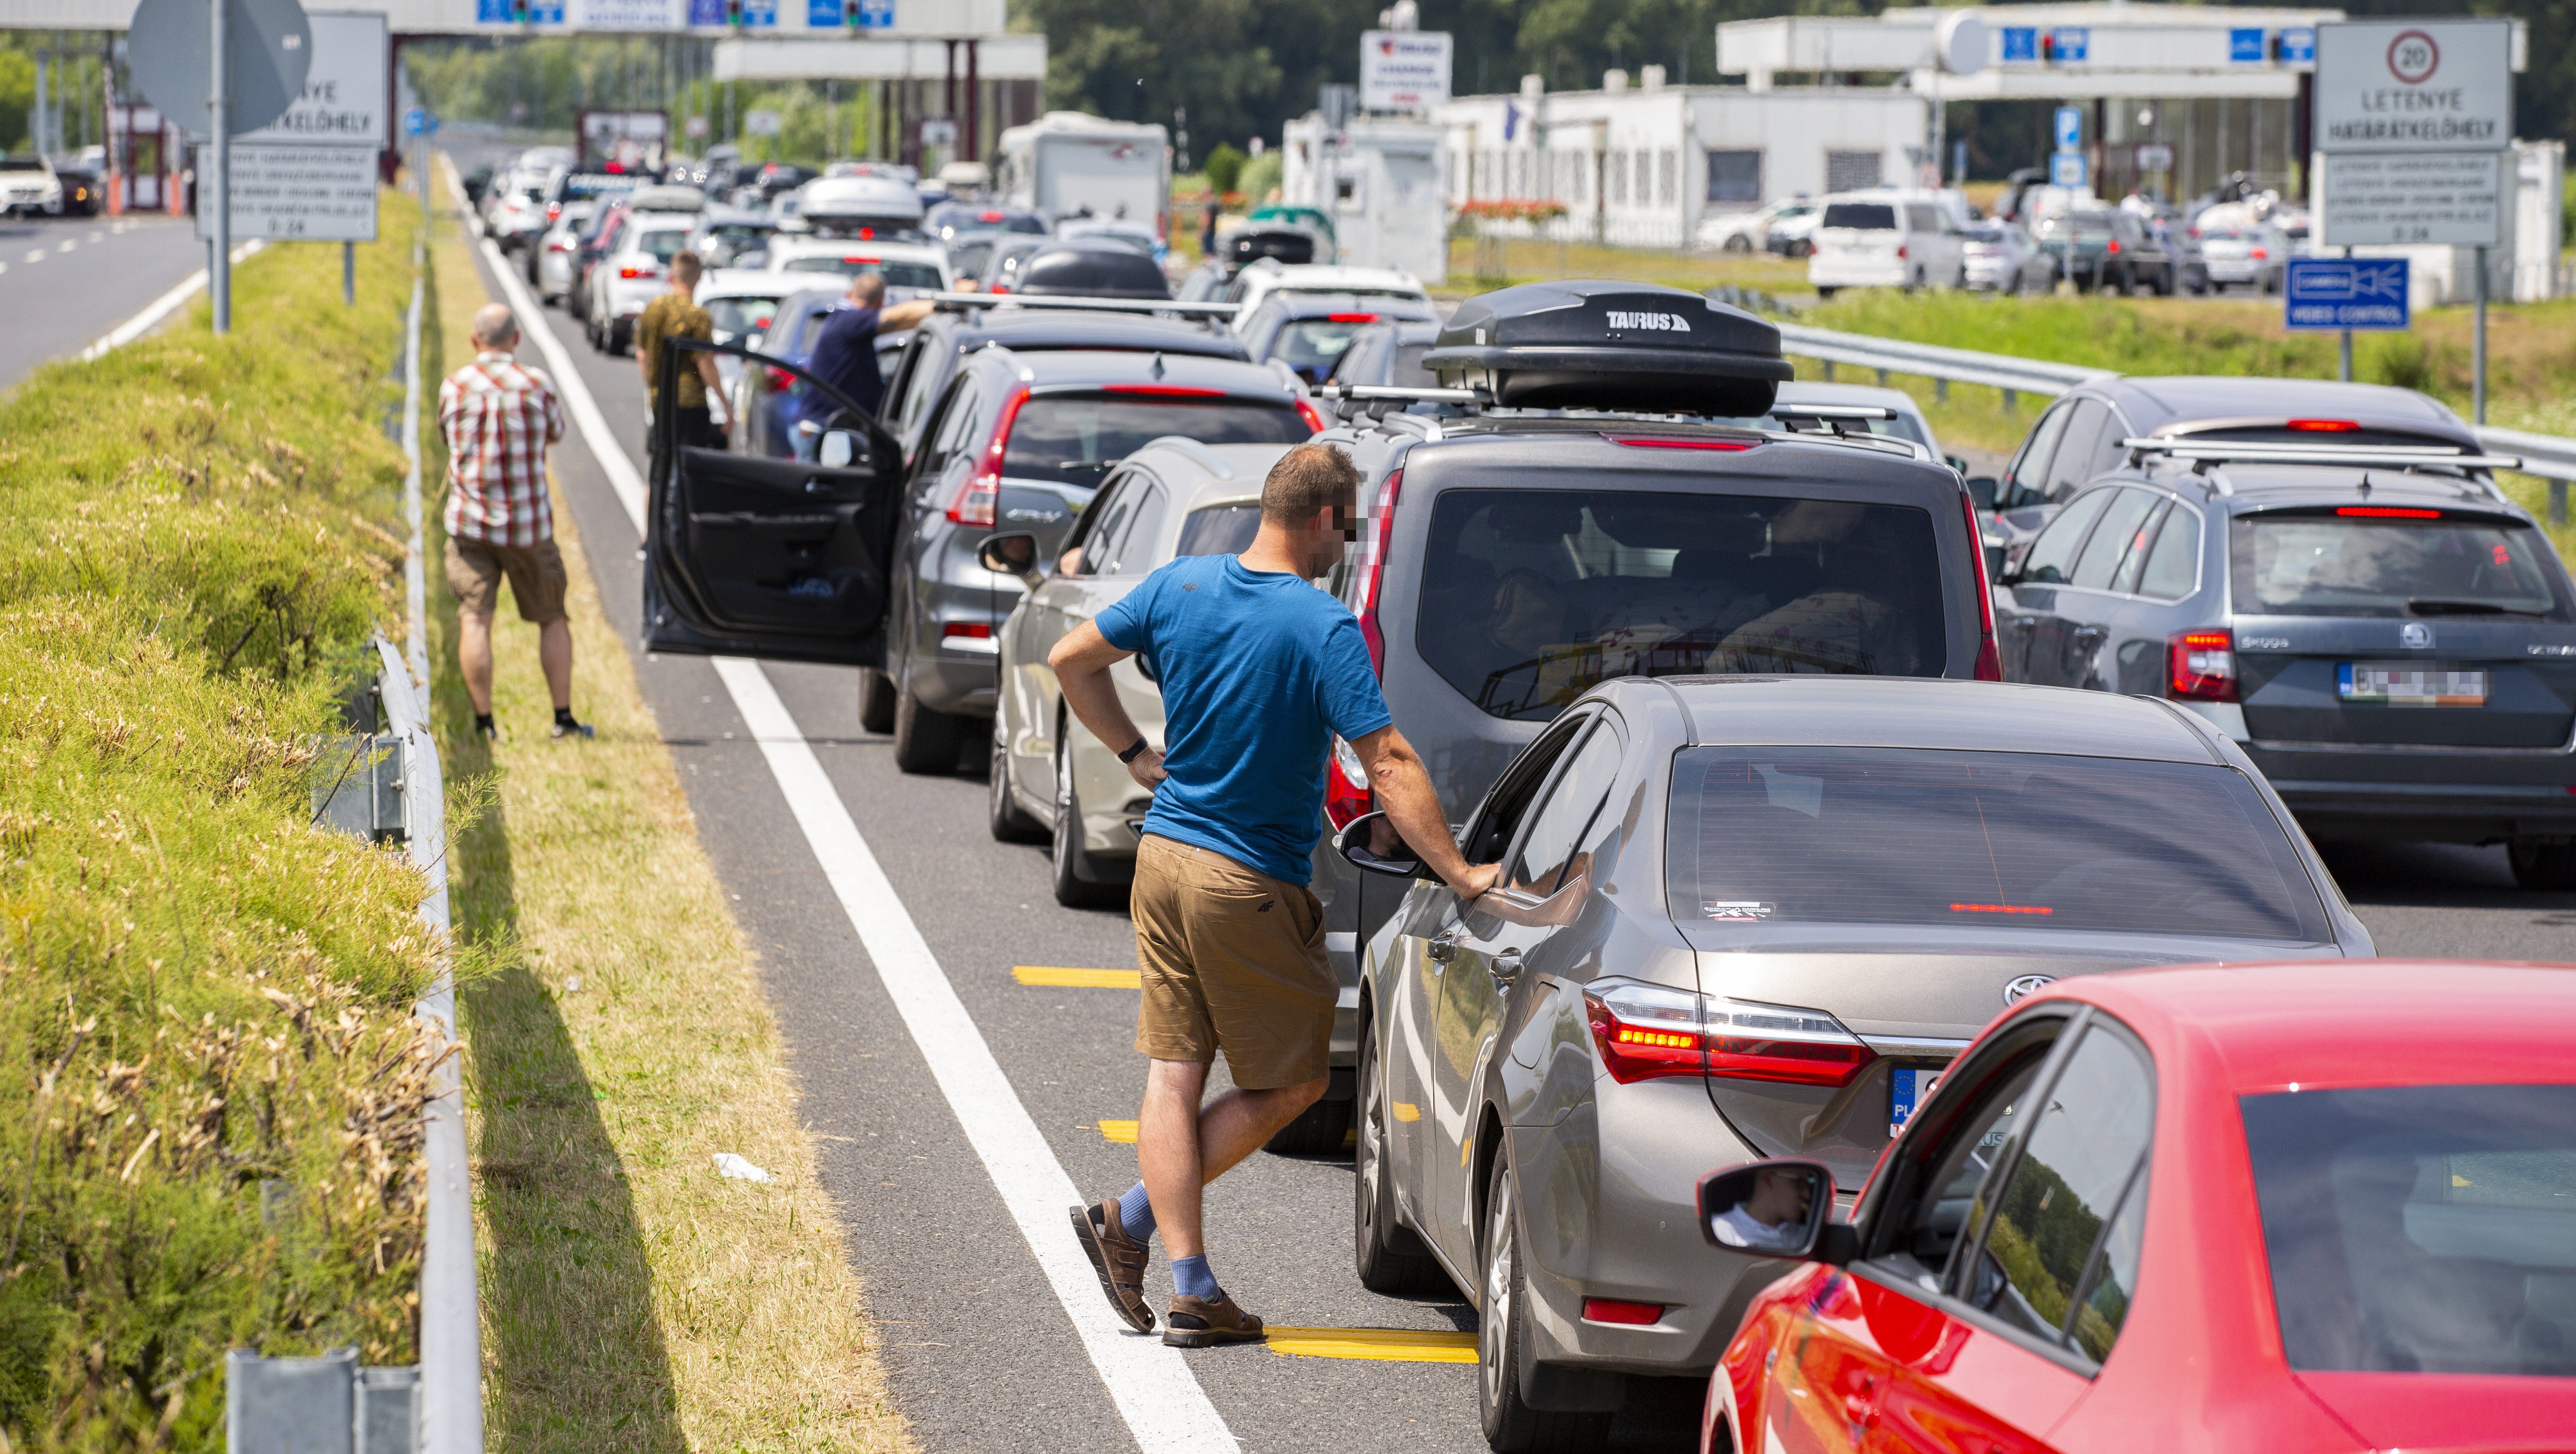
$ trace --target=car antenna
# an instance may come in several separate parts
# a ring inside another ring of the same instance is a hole
[[[1149,371],[1152,378],[1158,382],[1165,378],[1166,368],[1163,353],[1158,350],[1153,356]]]
[[[2357,490],[2358,495],[2366,499],[2372,490],[2372,481],[2366,469],[2362,474]]]

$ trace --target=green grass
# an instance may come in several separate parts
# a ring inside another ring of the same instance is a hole
[[[11,1449],[221,1448],[223,1352],[236,1345],[284,1355],[354,1345],[368,1362],[412,1362],[420,1224],[419,1118],[433,1060],[408,1011],[434,969],[436,949],[416,920],[421,878],[400,856],[310,824],[311,738],[335,729],[342,701],[368,673],[367,630],[398,620],[400,543],[389,533],[403,464],[380,430],[409,282],[407,212],[388,206],[385,243],[361,249],[358,305],[340,305],[337,248],[276,247],[238,270],[235,333],[213,339],[201,303],[189,321],[93,363],[49,366],[0,400],[0,1187],[0,1426]]]

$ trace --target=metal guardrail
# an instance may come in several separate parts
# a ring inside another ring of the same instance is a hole
[[[2551,526],[2564,526],[2568,520],[2569,481],[2576,480],[2576,439],[2487,426],[2478,426],[2474,429],[2482,447],[2497,452],[2521,456],[2521,471],[2548,480],[2548,516]]]

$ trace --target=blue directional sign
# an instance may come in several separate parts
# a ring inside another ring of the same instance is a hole
[[[2056,109],[2054,115],[2055,149],[2060,152],[2080,151],[2082,143],[2082,113],[2079,107],[2063,106]]]
[[[2265,31],[2260,28],[2231,28],[2229,32],[2229,60],[2233,63],[2260,63],[2265,60]]]
[[[2082,152],[2060,151],[2050,156],[2050,185],[2073,189],[2082,189],[2088,186],[2088,159]]]
[[[440,121],[436,115],[424,108],[415,107],[406,111],[403,117],[403,129],[405,134],[411,136],[424,136],[433,134],[439,129]]]
[[[2032,63],[2039,60],[2038,32],[2035,27],[2023,26],[2019,27],[2004,27],[2001,31],[2001,60],[2007,63]]]
[[[563,0],[476,0],[476,23],[495,25],[562,25],[565,20]]]
[[[2284,291],[2286,328],[2293,331],[2404,331],[2410,327],[2409,269],[2405,258],[2295,258],[2288,261]]]
[[[2075,26],[2058,26],[2050,33],[2054,59],[2061,62],[2085,62],[2089,60],[2089,27]]]
[[[2316,34],[2314,26],[2286,27],[2279,34],[2279,60],[2285,63],[2313,64],[2315,60]]]

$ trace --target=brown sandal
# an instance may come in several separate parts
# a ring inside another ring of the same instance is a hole
[[[1141,1278],[1150,1257],[1149,1246],[1126,1235],[1117,1200],[1105,1199],[1098,1206],[1070,1208],[1073,1230],[1099,1276],[1102,1289],[1123,1320],[1138,1332],[1152,1332],[1156,1321],[1142,1293]]]
[[[1261,1341],[1267,1337],[1263,1321],[1243,1310],[1227,1295],[1212,1302],[1191,1296],[1175,1294],[1168,1310],[1163,1340],[1169,1347],[1196,1348]]]

